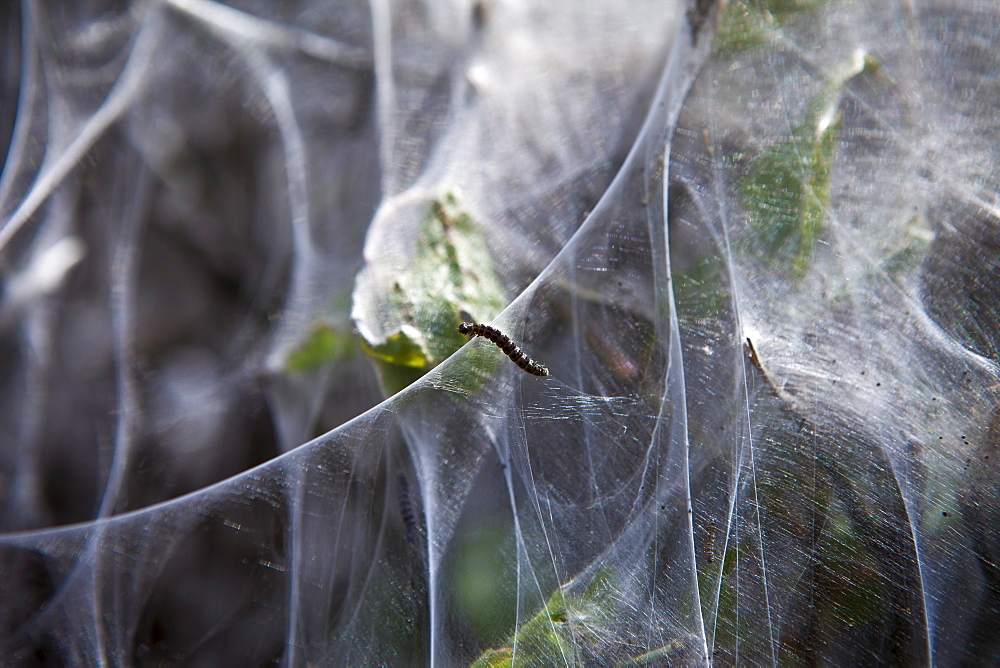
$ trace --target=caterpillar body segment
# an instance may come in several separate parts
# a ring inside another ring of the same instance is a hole
[[[459,332],[464,335],[480,336],[489,340],[496,345],[518,366],[523,370],[533,375],[540,376],[545,376],[549,375],[547,367],[533,360],[518,347],[511,339],[495,328],[488,325],[475,323],[463,322],[458,327]]]

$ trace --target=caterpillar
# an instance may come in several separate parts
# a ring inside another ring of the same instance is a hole
[[[715,540],[717,528],[715,522],[710,522],[706,528],[708,533],[706,550],[707,556],[707,564],[713,564],[715,556],[714,553]]]
[[[547,368],[530,358],[508,337],[498,330],[488,325],[464,322],[458,326],[459,332],[464,335],[481,336],[489,340],[499,347],[515,364],[528,373],[538,376],[546,376],[550,374]]]
[[[416,514],[414,510],[410,492],[410,487],[405,475],[400,474],[398,478],[398,499],[400,514],[406,527],[405,538],[407,543],[413,543],[419,530],[417,524]]]

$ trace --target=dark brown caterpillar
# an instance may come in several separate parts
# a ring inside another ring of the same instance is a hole
[[[717,527],[715,522],[710,522],[706,527],[708,535],[707,540],[706,555],[707,553],[707,563],[710,564],[714,563],[714,549]]]
[[[414,543],[419,530],[416,517],[410,493],[410,487],[405,475],[400,474],[398,478],[398,500],[400,513],[406,528],[405,537],[406,543]]]
[[[459,332],[464,335],[481,336],[489,340],[499,347],[512,361],[525,371],[536,376],[545,376],[550,375],[547,368],[531,359],[503,333],[489,325],[463,322],[458,327]]]

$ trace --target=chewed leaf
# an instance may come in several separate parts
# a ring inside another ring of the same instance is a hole
[[[743,201],[757,234],[758,254],[791,267],[793,275],[803,277],[810,268],[815,247],[824,230],[830,207],[831,171],[841,127],[841,115],[837,107],[845,86],[851,78],[877,65],[870,57],[857,53],[851,62],[828,80],[810,106],[803,120],[789,138],[770,147],[755,160],[742,186]]]
[[[383,342],[375,346],[371,346],[366,343],[362,344],[363,351],[380,361],[408,368],[423,369],[428,365],[428,358],[426,352],[426,345],[420,332],[409,325],[404,325],[399,332],[390,336]]]
[[[802,276],[808,269],[815,245],[823,229],[829,202],[829,167],[833,157],[833,147],[839,126],[835,124],[823,132],[815,142],[800,136],[774,146],[757,160],[743,191],[744,202],[756,227],[764,252],[791,264],[796,275]]]
[[[494,263],[485,241],[470,214],[460,209],[455,197],[450,194],[429,203],[420,221],[411,257],[404,267],[372,264],[359,275],[356,299],[365,303],[355,305],[355,317],[364,341],[363,350],[377,360],[385,389],[390,393],[398,391],[449,356],[467,341],[456,329],[466,314],[475,314],[476,318],[491,319],[502,309],[505,302],[502,286],[493,268]],[[365,314],[372,311],[380,314],[379,331],[374,332]],[[373,309],[370,300],[381,306]],[[391,224],[394,219],[385,219],[384,224]]]

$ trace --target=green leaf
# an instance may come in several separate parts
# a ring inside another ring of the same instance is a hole
[[[568,594],[565,588],[556,589],[541,610],[516,631],[508,647],[486,651],[472,666],[501,666],[584,665],[584,648],[600,646],[609,637],[615,610],[614,585],[610,571],[600,571],[582,594]]]
[[[476,661],[471,664],[471,668],[509,668],[514,666],[514,649],[510,647],[486,650]]]
[[[782,28],[784,24],[798,16],[814,13],[826,2],[822,0],[735,0],[728,3],[720,16],[719,25],[713,47],[716,53],[736,53],[760,47],[768,41],[770,34]]]
[[[398,328],[383,340],[363,342],[362,349],[378,362],[383,384],[388,392],[394,393],[411,383],[460,348],[467,340],[457,330],[458,323],[469,318],[479,321],[491,321],[507,303],[485,240],[470,214],[461,209],[454,195],[449,194],[432,202],[421,225],[413,257],[407,266],[400,268],[386,298],[390,321],[399,322]]]
[[[286,372],[292,374],[310,372],[323,366],[332,364],[352,354],[354,350],[353,335],[337,330],[329,324],[319,323],[314,326],[305,340],[295,349],[288,354],[285,365]]]
[[[831,171],[841,127],[841,115],[838,109],[840,98],[847,83],[852,77],[877,66],[873,59],[857,53],[855,58],[826,82],[806,113],[806,117],[795,129],[790,137],[773,145],[754,161],[749,174],[742,184],[742,199],[756,233],[756,250],[763,258],[776,260],[791,268],[795,276],[803,277],[810,268],[815,247],[824,230],[830,204],[830,187]]]

